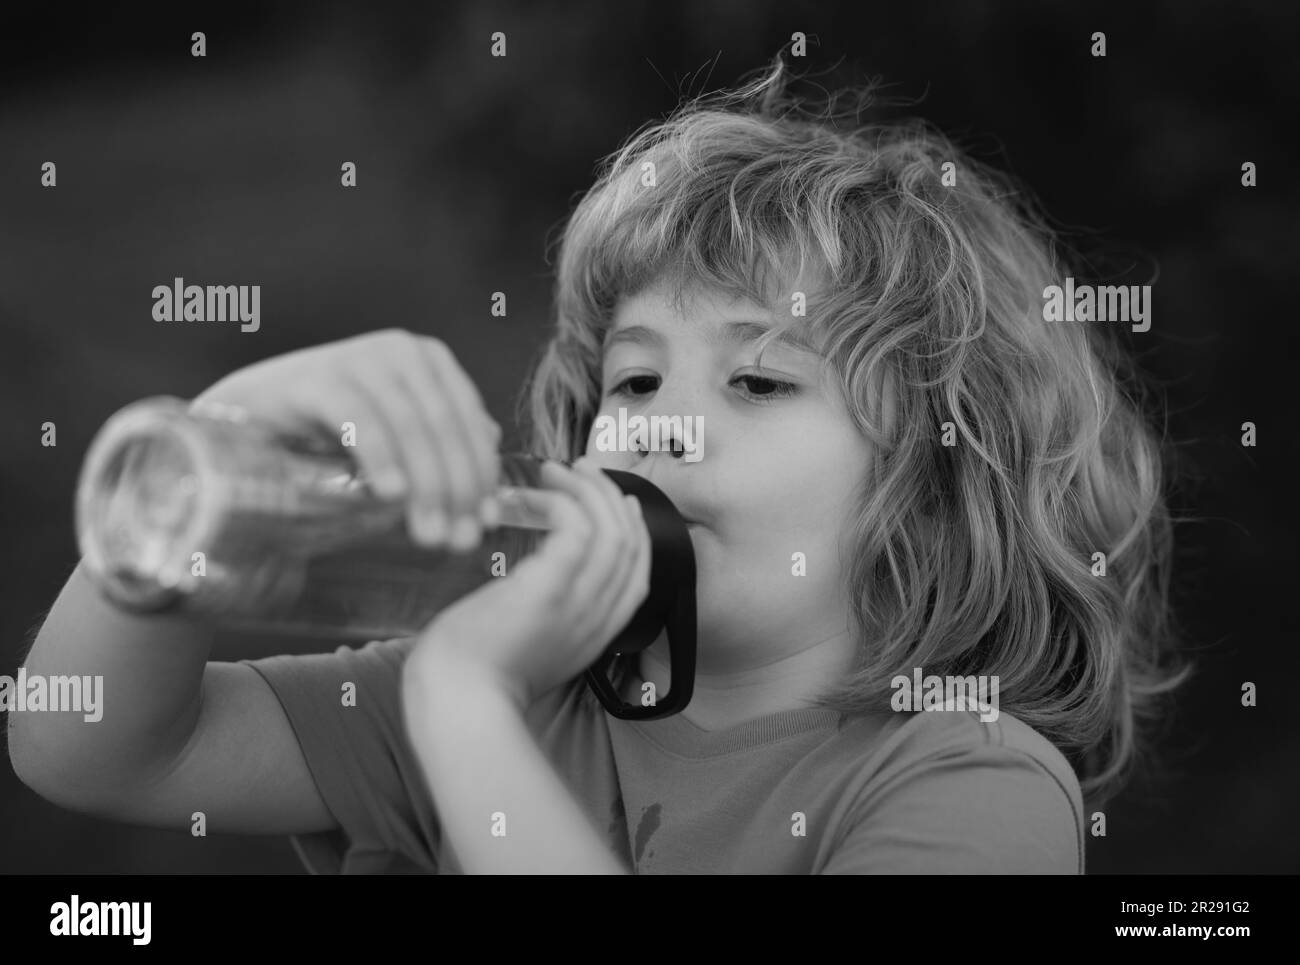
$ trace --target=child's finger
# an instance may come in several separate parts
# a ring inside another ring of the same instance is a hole
[[[624,615],[619,610],[622,600],[627,594],[627,584],[637,565],[639,554],[649,539],[643,526],[639,526],[639,510],[633,510],[628,503],[635,498],[625,496],[606,474],[587,461],[579,464],[579,471],[590,476],[593,487],[607,503],[611,512],[610,528],[596,534],[593,538],[593,594],[587,616],[582,625],[583,632],[602,637],[602,643],[630,618],[630,613]],[[605,633],[610,622],[618,622],[619,626]]]
[[[485,487],[476,470],[471,441],[459,425],[461,418],[451,398],[452,392],[443,373],[435,370],[425,361],[420,348],[421,340],[407,333],[400,333],[387,348],[383,361],[385,381],[376,383],[390,389],[395,401],[413,413],[422,430],[410,439],[409,444],[427,449],[437,461],[443,489],[439,494],[439,508],[448,515],[455,545],[463,549],[476,543],[479,535],[477,518]]]
[[[443,470],[445,461],[436,442],[430,438],[420,417],[418,405],[405,395],[392,392],[392,378],[374,364],[362,363],[348,370],[345,377],[356,395],[366,401],[369,415],[362,417],[350,416],[358,425],[357,449],[364,452],[364,446],[375,444],[377,435],[383,435],[399,463],[408,493],[408,521],[411,535],[422,545],[436,545],[446,540],[447,529],[444,505],[449,484]]]
[[[475,544],[481,534],[478,519],[482,500],[489,490],[476,468],[470,442],[460,425],[460,416],[454,412],[443,387],[437,384],[429,371],[423,368],[413,374],[409,369],[422,364],[412,359],[402,363],[392,377],[395,392],[404,396],[408,405],[419,412],[424,435],[411,443],[430,454],[436,461],[443,487],[431,511],[444,513],[449,523],[449,535],[455,547],[463,549]]]
[[[602,643],[606,643],[625,627],[648,596],[649,591],[652,556],[652,544],[645,526],[639,501],[633,495],[624,497],[631,512],[635,514],[636,545],[629,571],[620,584],[619,594],[609,609],[609,622],[601,631]]]
[[[594,524],[574,492],[574,488],[564,474],[571,472],[557,463],[544,462],[540,471],[541,480],[551,491],[543,493],[521,492],[524,503],[531,508],[543,510],[549,530],[539,549],[522,562],[519,571],[526,571],[531,579],[540,579],[550,587],[549,596],[558,599],[559,591],[570,586],[587,553],[587,546]]]
[[[573,469],[593,484],[597,492],[616,520],[620,520],[626,517],[622,500],[624,495],[615,482],[588,457],[584,456],[574,462]]]
[[[648,594],[650,566],[652,552],[648,532],[643,527],[634,527],[629,517],[628,525],[632,541],[632,548],[621,561],[617,572],[606,589],[596,610],[596,615],[589,632],[603,647],[628,623]],[[639,513],[639,503],[634,511],[631,504],[636,503],[635,496],[623,496],[620,511],[627,519],[632,511]]]
[[[545,463],[542,468],[542,482],[570,498],[586,525],[573,525],[554,531],[536,558],[537,568],[546,570],[529,575],[542,583],[542,593],[554,602],[557,618],[572,628],[572,643],[584,648],[596,629],[607,620],[607,611],[615,596],[623,568],[620,564],[621,542],[630,543],[630,537],[621,532],[622,511],[606,504],[597,484],[581,470],[570,469],[557,463]]]
[[[612,529],[612,535],[616,535],[618,544],[624,548],[630,550],[632,537],[622,492],[610,477],[593,463],[589,457],[585,456],[576,461],[573,468],[591,484],[594,494],[608,511],[602,518]]]
[[[541,481],[559,497],[547,511],[552,530],[539,552],[525,561],[516,573],[545,584],[543,592],[561,606],[577,637],[585,639],[609,620],[608,609],[617,600],[626,577],[635,560],[635,538],[620,494],[610,502],[598,483],[615,484],[601,473],[602,480],[591,479],[586,469],[570,469],[558,463],[543,463]],[[530,503],[539,502],[540,492],[524,497]]]
[[[376,399],[353,380],[345,377],[339,380],[341,384],[325,399],[316,398],[307,390],[289,390],[283,401],[282,409],[307,414],[338,443],[342,441],[342,425],[350,422],[357,427],[354,460],[379,495],[393,498],[411,490],[410,475],[402,447],[390,419]]]
[[[489,415],[477,388],[444,344],[434,338],[420,337],[418,341],[421,357],[436,375],[436,383],[457,415],[457,425],[471,457],[481,492],[486,496],[494,492],[500,480],[500,444],[502,436],[501,428]]]
[[[412,474],[412,509],[423,520],[426,530],[450,535],[450,523],[455,517],[453,495],[454,485],[450,470],[455,461],[454,452],[440,437],[441,432],[433,415],[437,410],[426,394],[398,374],[377,383],[385,386],[385,393],[394,405],[398,405],[413,417],[404,432],[409,434],[405,440],[404,454]]]
[[[611,479],[587,460],[582,458],[574,465],[574,481],[581,493],[580,497],[593,516],[597,526],[590,540],[590,553],[585,570],[577,576],[589,589],[588,606],[595,611],[601,611],[612,601],[625,569],[632,557],[634,548],[633,535],[622,504],[621,493]]]

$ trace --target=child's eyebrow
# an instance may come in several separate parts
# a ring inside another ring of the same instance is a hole
[[[725,323],[722,327],[723,331],[722,340],[733,343],[754,341],[772,330],[772,326],[753,321],[733,321]],[[800,334],[786,327],[772,338],[772,343],[782,345],[795,350],[817,354],[815,346]],[[711,338],[710,342],[716,342],[717,338]]]
[[[607,351],[615,345],[622,343],[636,344],[654,348],[662,348],[667,344],[664,335],[658,331],[643,325],[631,325],[608,331],[601,350]],[[710,345],[743,343],[755,340],[771,331],[771,326],[757,322],[736,320],[724,323],[721,327],[721,334],[710,332],[707,340]],[[816,354],[816,347],[796,333],[786,329],[775,336],[772,341],[798,351]]]

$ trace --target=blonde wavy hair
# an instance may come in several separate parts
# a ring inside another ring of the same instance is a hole
[[[699,283],[789,312],[789,266],[814,266],[820,285],[808,295],[807,316],[786,321],[819,347],[854,422],[880,453],[861,485],[857,517],[847,521],[859,549],[847,574],[861,643],[858,668],[815,703],[850,715],[886,704],[896,674],[998,675],[1001,707],[1045,735],[1069,758],[1091,807],[1109,798],[1130,774],[1162,696],[1186,678],[1168,595],[1173,540],[1162,439],[1147,421],[1148,387],[1106,324],[1044,322],[1043,289],[1075,273],[1058,238],[1021,185],[966,154],[923,121],[855,123],[847,130],[789,97],[787,71],[780,59],[736,89],[684,101],[667,120],[646,125],[605,161],[562,232],[554,295],[555,326],[519,403],[531,451],[567,461],[580,456],[601,400],[601,344],[618,301],[667,279],[676,300]],[[942,445],[943,423],[951,423],[958,444]],[[1105,576],[1092,575],[1096,552],[1105,553]],[[946,161],[956,184],[943,184]],[[885,407],[886,381],[896,406]]]

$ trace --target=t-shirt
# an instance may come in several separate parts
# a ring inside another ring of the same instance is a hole
[[[986,724],[974,710],[933,710],[857,718],[819,707],[776,712],[720,730],[706,731],[679,714],[658,720],[628,721],[608,715],[580,675],[540,698],[524,715],[540,747],[625,867],[642,874],[1084,873],[1083,805],[1077,777],[1062,754],[1043,736],[1005,711]],[[338,821],[337,831],[296,836],[294,848],[312,873],[463,873],[449,842],[444,840],[431,796],[405,729],[401,705],[401,668],[414,640],[403,638],[315,654],[244,660],[266,679],[284,708],[325,805]],[[355,684],[356,706],[345,706],[341,696],[345,682]]]

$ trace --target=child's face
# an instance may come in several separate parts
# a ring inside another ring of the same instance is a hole
[[[748,301],[705,290],[686,303],[685,316],[676,314],[661,287],[619,302],[605,344],[599,415],[617,419],[622,406],[627,418],[677,415],[703,425],[694,438],[697,462],[665,451],[600,451],[596,422],[585,450],[598,467],[631,471],[658,485],[690,521],[696,558],[701,672],[759,666],[845,632],[850,624],[850,609],[844,586],[849,548],[845,530],[871,459],[871,445],[852,423],[837,392],[823,378],[820,357],[775,341],[764,352],[762,378],[755,366],[754,333],[728,328],[739,321],[770,327],[773,315]]]

